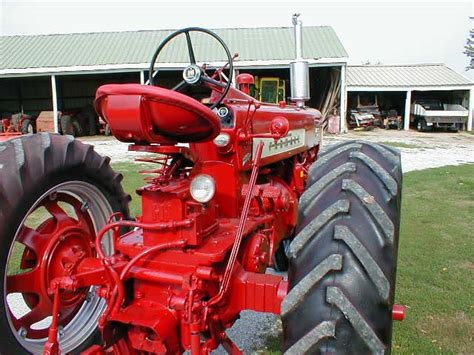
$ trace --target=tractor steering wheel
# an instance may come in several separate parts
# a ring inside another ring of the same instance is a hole
[[[185,33],[190,63],[183,71],[183,80],[173,87],[171,90],[178,91],[189,86],[193,86],[204,85],[212,90],[220,91],[220,97],[210,107],[212,110],[220,104],[228,92],[231,86],[233,70],[233,59],[227,46],[223,40],[215,33],[206,29],[198,27],[189,27],[177,31],[171,34],[162,41],[153,55],[149,71],[149,85],[155,85],[155,77],[159,69],[155,71],[154,69],[157,58],[165,46],[173,39],[179,35]],[[219,42],[226,52],[227,58],[227,63],[217,71],[223,71],[228,65],[229,73],[229,77],[226,84],[222,79],[216,80],[206,74],[204,66],[203,67],[197,66],[193,46],[191,41],[190,32],[202,32],[209,35]]]

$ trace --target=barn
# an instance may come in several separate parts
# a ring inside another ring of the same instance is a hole
[[[0,63],[0,114],[2,118],[20,112],[36,116],[43,112],[50,112],[52,117],[58,117],[65,113],[85,112],[95,116],[92,104],[96,89],[105,83],[144,83],[148,80],[150,60],[158,44],[174,30],[83,33],[25,36],[1,36],[2,56]],[[363,65],[348,65],[348,54],[333,28],[326,26],[304,26],[303,31],[303,57],[309,62],[311,98],[307,104],[322,111],[324,116],[336,121],[337,132],[347,132],[352,112],[362,100],[376,101],[382,113],[393,109],[403,118],[403,129],[410,129],[410,108],[417,100],[429,98],[450,104],[458,104],[468,109],[468,118],[464,128],[472,131],[473,84],[471,80],[443,64]],[[228,45],[232,53],[237,55],[234,61],[234,76],[244,72],[254,75],[261,94],[259,98],[276,102],[288,99],[290,73],[289,64],[295,57],[293,27],[267,27],[263,28],[231,28],[214,30]],[[185,38],[179,38],[158,61],[161,71],[159,85],[170,87],[179,81],[182,70],[188,63]],[[202,35],[195,35],[193,41],[198,62],[206,63],[210,66],[223,65],[223,54]],[[270,89],[266,95],[261,95],[266,84]],[[60,124],[55,124],[54,131],[60,131]],[[98,133],[93,129],[85,134]]]
[[[46,111],[52,112],[52,118],[64,113],[81,111],[92,112],[92,104],[97,86],[108,83],[145,83],[148,78],[150,61],[157,45],[174,30],[84,33],[24,36],[0,36],[0,45],[2,49],[2,60],[0,64],[0,110],[2,117],[21,112],[33,115]],[[232,54],[238,54],[234,62],[234,77],[239,73],[245,72],[253,74],[262,83],[271,83],[276,80],[278,91],[277,100],[289,97],[289,64],[295,57],[293,27],[272,28],[240,28],[218,29],[214,30],[228,45]],[[348,55],[332,27],[324,26],[308,26],[303,29],[303,55],[309,63],[310,73],[311,99],[308,104],[321,110],[327,114],[337,112],[345,118],[344,90]],[[171,86],[181,78],[182,69],[189,64],[185,38],[179,38],[159,60],[161,71],[160,85]],[[223,54],[202,35],[196,33],[192,39],[198,63],[204,62],[211,66],[222,65]],[[345,127],[345,120],[341,120],[341,127]],[[56,133],[61,125],[55,124]],[[332,97],[330,102],[325,98]]]

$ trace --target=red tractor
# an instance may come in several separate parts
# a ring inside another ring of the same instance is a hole
[[[297,60],[292,65],[293,96],[295,104],[265,104],[231,86],[233,67],[230,50],[214,32],[199,28],[187,28],[170,34],[157,49],[150,67],[150,85],[129,84],[105,85],[98,89],[95,103],[98,115],[106,120],[117,140],[130,143],[130,151],[156,153],[154,175],[138,192],[142,200],[142,216],[130,218],[128,206],[130,198],[121,187],[122,176],[111,169],[108,158],[100,156],[91,147],[69,137],[44,133],[16,138],[0,144],[0,261],[3,266],[0,283],[0,353],[5,354],[153,354],[176,353],[208,354],[222,344],[233,355],[241,352],[226,334],[244,309],[281,315],[283,326],[283,350],[289,354],[312,353],[390,353],[393,319],[403,318],[405,310],[393,304],[399,230],[402,174],[399,154],[395,149],[361,141],[347,141],[320,152],[320,112],[304,106],[305,61]],[[163,47],[179,35],[186,36],[191,64],[183,70],[183,79],[172,90],[156,86],[155,62]],[[197,65],[190,35],[195,31],[209,35],[222,45],[229,63],[212,75]],[[288,271],[288,278],[264,272],[270,267]],[[210,92],[209,99],[202,100],[203,89]],[[221,75],[224,69],[228,71],[228,81]]]
[[[36,132],[35,123],[36,117],[29,115],[21,113],[11,115],[13,116],[1,119],[0,120],[0,134],[4,134],[8,135],[9,134],[13,135],[16,134],[31,134]]]

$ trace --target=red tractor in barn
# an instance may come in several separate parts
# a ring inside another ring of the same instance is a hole
[[[142,200],[142,216],[130,218],[128,204],[130,199],[121,186],[122,176],[111,169],[109,158],[98,155],[93,148],[69,137],[45,133],[21,137],[0,143],[0,261],[2,266],[0,285],[0,353],[5,354],[175,354],[188,351],[194,354],[208,354],[220,345],[234,355],[241,352],[226,334],[244,309],[281,315],[283,327],[282,350],[290,354],[311,353],[390,353],[393,319],[403,318],[405,311],[394,303],[396,265],[399,230],[402,174],[399,154],[395,149],[361,141],[348,141],[321,151],[320,112],[304,106],[307,95],[307,64],[300,57],[291,64],[293,104],[265,104],[256,99],[232,86],[233,63],[229,49],[215,33],[201,28],[186,28],[169,35],[158,48],[151,63],[150,85],[129,84],[105,85],[98,89],[95,103],[98,114],[106,120],[117,140],[130,143],[130,151],[156,153],[154,174],[138,192]],[[183,70],[183,80],[170,90],[160,87],[154,64],[163,47],[179,35],[186,37],[191,64]],[[223,47],[228,64],[211,74],[197,64],[191,36],[195,31],[212,36]],[[288,277],[265,273],[268,267],[288,271]],[[209,90],[209,99],[203,100],[197,89]],[[296,39],[301,28],[296,24]]]
[[[0,119],[0,134],[9,135],[31,134],[36,132],[35,123],[36,117],[22,113],[17,113],[5,118]]]

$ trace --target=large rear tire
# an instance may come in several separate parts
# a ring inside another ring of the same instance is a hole
[[[289,253],[289,292],[282,305],[283,337],[283,349],[289,354],[317,353],[346,354],[381,354],[390,353],[392,332],[392,310],[394,299],[400,215],[402,174],[399,153],[394,149],[371,143],[349,141],[332,147],[320,156],[310,169],[307,189],[300,199],[300,222],[295,239],[291,243]]]
[[[62,276],[74,267],[83,257],[95,256],[93,241],[98,230],[107,223],[110,214],[120,212],[128,219],[128,197],[121,186],[121,175],[113,171],[109,164],[110,159],[97,154],[90,145],[85,145],[69,136],[42,133],[13,139],[0,143],[0,342],[2,354],[41,353],[47,336],[48,323],[47,319],[52,312],[52,295],[47,292],[49,282],[55,277]],[[61,294],[61,349],[63,353],[78,353],[93,342],[97,336],[97,321],[106,306],[98,296],[95,288]],[[105,249],[112,253],[112,245],[106,242]]]

